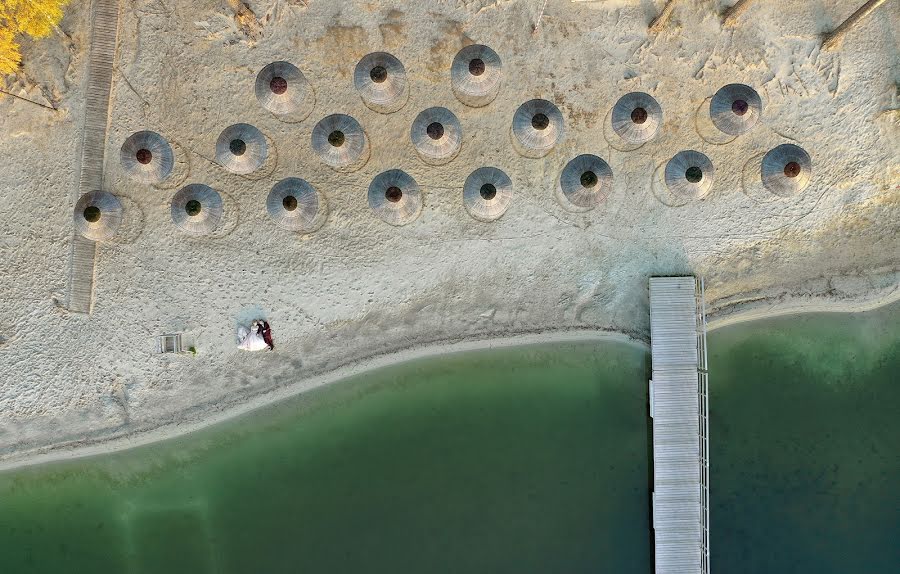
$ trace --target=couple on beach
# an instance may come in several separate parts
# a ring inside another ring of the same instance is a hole
[[[240,326],[238,330],[238,348],[245,350],[254,351],[266,349],[274,350],[274,344],[272,338],[271,329],[267,321],[263,320],[255,320],[249,329],[244,326]]]

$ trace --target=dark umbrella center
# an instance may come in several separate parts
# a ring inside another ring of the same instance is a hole
[[[297,208],[298,204],[297,198],[291,195],[283,197],[282,203],[285,210],[289,211],[293,211]]]
[[[242,156],[246,151],[246,144],[243,140],[239,139],[235,139],[230,141],[229,148],[232,154],[236,156]]]
[[[84,209],[83,214],[85,220],[91,223],[97,222],[101,217],[101,210],[96,206],[89,206]]]
[[[387,188],[385,192],[385,198],[389,201],[393,203],[399,202],[402,198],[403,194],[401,188],[394,186],[392,186]]]
[[[497,192],[496,188],[493,184],[487,183],[482,185],[480,189],[480,195],[483,199],[487,200],[491,200],[495,197]]]
[[[631,113],[631,118],[633,123],[637,124],[641,124],[645,123],[648,117],[648,114],[645,108],[640,107],[636,107]]]
[[[200,213],[202,208],[201,203],[197,200],[189,200],[185,205],[185,212],[190,216],[196,216]]]
[[[345,137],[344,133],[338,130],[336,130],[331,132],[328,136],[328,141],[331,146],[335,147],[339,147],[343,145],[345,141]]]
[[[444,133],[444,127],[441,123],[437,122],[433,122],[427,126],[426,131],[428,136],[433,140],[437,140],[443,137]]]
[[[486,67],[484,61],[479,58],[475,58],[469,61],[469,68],[470,74],[474,76],[478,76],[482,75],[485,71]]]
[[[370,77],[373,82],[378,83],[382,83],[386,81],[388,76],[386,68],[383,66],[374,66],[370,71]]]
[[[747,113],[749,109],[749,105],[746,100],[738,99],[733,101],[732,105],[732,109],[733,113],[739,116],[743,116]]]
[[[595,172],[591,171],[586,171],[581,174],[580,178],[580,182],[583,187],[587,188],[594,187],[598,182],[598,178]]]
[[[533,128],[537,130],[543,130],[548,127],[550,122],[548,116],[542,113],[536,113],[532,118],[531,123]]]
[[[137,161],[140,163],[145,165],[150,163],[152,159],[152,152],[146,148],[142,148],[137,151],[135,155]]]
[[[794,178],[800,175],[801,167],[798,162],[792,161],[787,163],[784,167],[784,173],[786,177],[790,178]]]
[[[702,180],[703,176],[703,173],[701,168],[694,166],[688,168],[685,172],[685,177],[689,183],[696,183]]]
[[[287,91],[288,85],[287,81],[285,78],[278,76],[271,78],[270,85],[270,89],[274,94],[279,95],[283,94]]]

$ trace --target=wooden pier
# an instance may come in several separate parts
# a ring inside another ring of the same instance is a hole
[[[77,195],[70,198],[70,205],[74,205],[78,198],[83,194],[103,189],[103,175],[105,150],[109,118],[109,104],[116,47],[119,16],[119,0],[93,0],[92,5],[90,50],[85,88],[85,104],[79,187]],[[80,236],[75,232],[71,246],[67,307],[71,312],[90,313],[93,298],[94,272],[97,250],[95,243]]]
[[[693,277],[652,277],[649,283],[650,301],[652,377],[649,395],[652,421],[653,471],[652,518],[654,536],[655,570],[656,574],[709,574],[709,510],[708,397],[703,284]]]

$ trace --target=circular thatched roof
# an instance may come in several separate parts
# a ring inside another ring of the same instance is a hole
[[[539,157],[547,153],[562,140],[564,133],[564,122],[562,113],[553,103],[542,99],[535,99],[522,104],[516,111],[513,118],[512,132],[516,142],[524,156]]]
[[[88,239],[96,241],[108,240],[114,237],[121,225],[123,217],[123,211],[121,203],[115,196],[107,192],[96,191],[82,195],[76,203],[73,215],[75,227],[78,233]]]
[[[311,140],[313,149],[320,158],[328,165],[335,168],[341,168],[354,166],[363,159],[368,147],[368,142],[363,128],[353,117],[342,114],[333,114],[324,118],[317,123],[313,130]]]
[[[611,119],[613,129],[617,135],[627,142],[637,144],[644,143],[654,138],[662,125],[663,119],[662,109],[656,100],[648,94],[641,92],[632,92],[623,96],[617,101],[612,110]]]
[[[268,145],[265,137],[260,130],[249,124],[240,123],[227,127],[220,135],[216,143],[216,161],[228,170],[237,174],[247,174],[257,170],[262,166],[268,155]]]
[[[687,199],[699,199],[708,194],[712,186],[715,171],[712,163],[706,155],[693,150],[686,150],[678,153],[670,159],[665,168],[664,176],[667,187],[676,196]]]
[[[434,107],[422,111],[413,121],[410,134],[411,140],[418,154],[427,162],[433,163],[435,162],[444,163],[453,159],[458,153],[461,147],[462,133],[460,122],[450,110],[442,107]]]
[[[770,150],[763,158],[761,166],[761,176],[763,185],[772,193],[784,197],[790,197],[803,191],[809,183],[812,172],[812,164],[810,156],[804,149],[792,144],[782,144]]]
[[[754,89],[742,84],[729,84],[719,89],[711,99],[709,111],[711,120],[718,130],[730,135],[737,136],[750,130],[758,121],[761,116],[763,107],[760,97]]]
[[[218,226],[222,218],[224,208],[222,199],[218,192],[205,185],[199,184],[190,184],[178,191],[174,196],[171,202],[171,216],[173,221],[182,231],[194,235],[205,235],[213,232]]]
[[[463,189],[463,200],[465,208],[472,217],[480,221],[489,222],[499,219],[509,207],[513,194],[512,182],[506,173],[495,167],[483,167],[475,170],[467,177]]]
[[[127,175],[138,182],[151,184],[161,182],[170,176],[174,167],[174,154],[170,145],[160,134],[149,131],[138,131],[127,138],[120,149],[120,161]]]
[[[451,67],[451,84],[454,94],[463,104],[473,107],[482,107],[494,100],[499,92],[502,80],[502,61],[495,51],[485,45],[471,45],[463,48],[456,54]]]
[[[408,88],[405,68],[401,62],[391,54],[383,52],[375,52],[364,56],[357,65],[354,71],[354,84],[363,101],[370,109],[383,113],[393,113],[404,106],[408,98]]]
[[[423,204],[420,188],[413,178],[406,173],[398,169],[393,169],[381,173],[374,178],[368,189],[368,202],[370,207],[380,219],[392,225],[399,226],[412,222],[418,217],[421,212]]]
[[[297,232],[309,232],[314,230],[315,221],[320,209],[320,202],[318,193],[310,184],[300,178],[290,177],[277,182],[268,195],[266,202],[267,213],[280,226],[286,229]]]
[[[580,208],[591,209],[603,202],[612,191],[613,181],[613,173],[608,164],[600,157],[589,154],[582,154],[569,161],[563,169],[560,176],[560,186],[563,197],[572,205]]]
[[[278,61],[266,65],[257,75],[255,86],[255,94],[259,102],[265,109],[278,116],[288,116],[295,121],[300,121],[310,114],[315,104],[315,96],[313,88],[299,69],[291,63],[284,61]]]

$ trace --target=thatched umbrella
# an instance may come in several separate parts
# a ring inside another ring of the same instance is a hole
[[[333,114],[324,118],[317,123],[312,132],[311,141],[313,149],[326,164],[334,168],[352,167],[364,158],[368,145],[366,135],[362,127],[353,117],[342,114]]]
[[[473,107],[482,107],[494,100],[499,92],[502,80],[502,62],[497,53],[489,47],[482,45],[470,45],[463,48],[456,54],[451,67],[451,84],[454,94],[463,104]]]
[[[512,182],[506,173],[495,167],[483,167],[475,170],[467,177],[463,189],[463,200],[465,208],[474,219],[485,222],[489,222],[499,219],[509,207],[513,194]]]
[[[278,61],[266,65],[257,75],[255,86],[255,93],[259,102],[265,109],[278,116],[288,116],[295,121],[300,121],[310,114],[315,104],[315,96],[313,88],[299,69],[291,63],[284,61]]]
[[[172,172],[174,165],[174,155],[171,146],[160,134],[149,131],[138,131],[127,138],[120,149],[120,161],[127,175],[131,178],[142,183],[159,183],[166,179]]]
[[[213,232],[218,227],[223,215],[224,208],[222,199],[218,192],[205,185],[199,184],[190,184],[177,192],[171,202],[171,216],[173,221],[182,231],[194,235],[205,235]]]
[[[564,122],[562,114],[556,106],[547,100],[535,99],[522,104],[514,114],[512,126],[514,141],[518,144],[520,152],[529,157],[539,157],[545,155],[556,145],[561,141],[564,135]]]
[[[670,159],[665,168],[664,176],[667,187],[676,196],[687,199],[699,199],[708,194],[713,184],[714,168],[708,157],[701,153],[693,150],[686,150],[678,153]]]
[[[268,145],[265,137],[260,130],[249,124],[239,123],[228,127],[221,133],[216,143],[216,161],[228,170],[237,174],[248,174],[260,168],[266,160],[268,155]]]
[[[560,189],[564,198],[572,205],[579,208],[592,209],[604,201],[612,193],[613,179],[613,173],[608,164],[600,157],[589,154],[582,154],[569,161],[563,169],[560,176]]]
[[[729,84],[719,89],[713,96],[710,103],[709,112],[710,118],[716,128],[724,133],[735,136],[739,135],[748,131],[756,124],[761,116],[763,107],[760,97],[754,89],[742,84]]]
[[[113,195],[107,192],[96,191],[82,195],[76,203],[73,214],[75,227],[78,233],[88,239],[96,241],[108,240],[114,237],[121,225],[123,217],[123,210],[120,201]]]
[[[423,203],[422,196],[418,185],[413,178],[406,173],[398,169],[393,169],[381,173],[374,178],[368,189],[368,202],[370,207],[380,219],[392,225],[399,226],[409,223],[417,218],[421,212]]]
[[[266,205],[269,216],[280,226],[286,229],[297,232],[309,232],[314,230],[315,221],[320,209],[320,202],[318,192],[307,182],[299,178],[290,177],[277,182],[268,195]]]
[[[611,116],[612,127],[616,134],[629,143],[642,144],[654,138],[661,126],[663,121],[662,109],[656,100],[648,94],[641,92],[631,92],[621,97],[614,105]]]
[[[451,111],[442,107],[432,107],[421,112],[415,119],[412,124],[410,135],[413,144],[417,152],[427,163],[445,163],[453,159],[459,153],[462,137],[462,129],[459,121]]]
[[[812,167],[811,159],[808,153],[798,146],[791,144],[782,144],[770,150],[763,158],[761,166],[761,176],[763,185],[772,193],[784,197],[790,197],[803,191],[809,183],[811,177]]]
[[[374,110],[383,113],[391,113],[401,109],[408,99],[408,89],[406,73],[404,66],[397,58],[390,54],[383,52],[375,52],[364,56],[358,63],[354,71],[354,84],[365,105]]]

